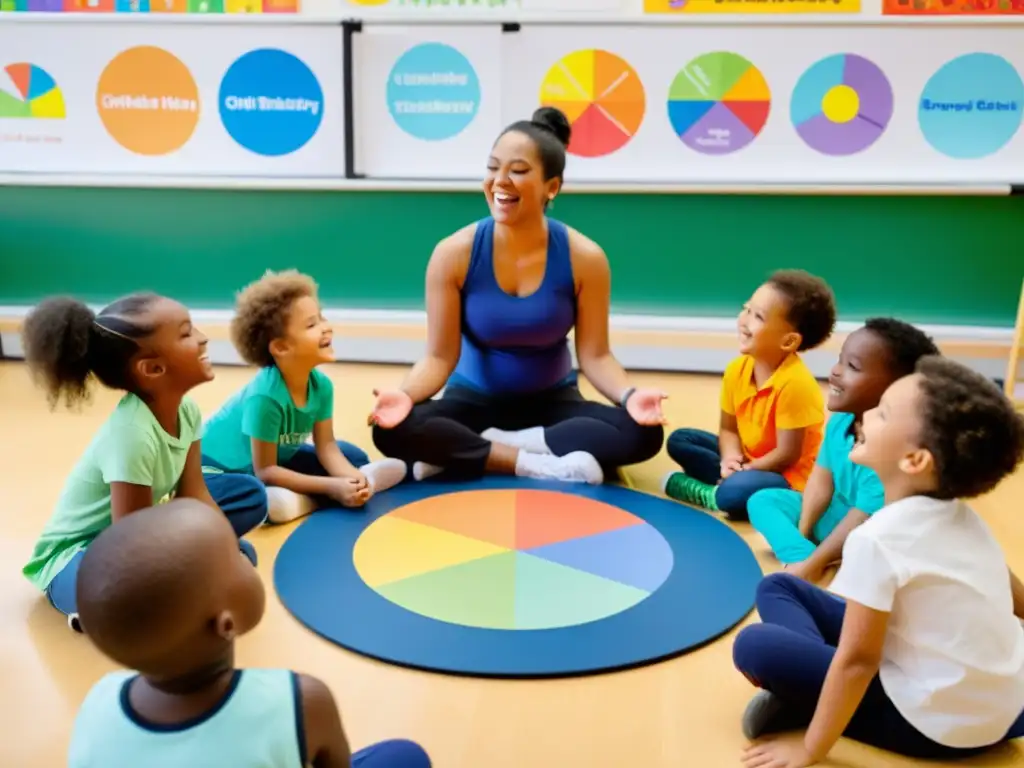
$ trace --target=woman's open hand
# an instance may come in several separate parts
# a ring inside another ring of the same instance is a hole
[[[664,425],[666,420],[662,412],[661,404],[668,396],[664,391],[651,388],[639,388],[629,397],[626,403],[626,410],[637,423],[646,426]]]
[[[412,400],[408,394],[401,390],[385,390],[381,391],[374,389],[373,393],[377,399],[368,420],[368,424],[378,426],[384,429],[391,429],[402,423],[412,410],[413,404]]]

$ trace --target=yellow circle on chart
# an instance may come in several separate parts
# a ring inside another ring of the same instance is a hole
[[[859,96],[855,90],[847,85],[837,85],[828,91],[822,101],[822,109],[826,117],[834,123],[845,123],[851,121],[857,116],[859,109]]]

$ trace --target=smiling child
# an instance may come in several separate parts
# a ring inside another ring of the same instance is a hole
[[[767,488],[802,490],[813,467],[821,441],[825,418],[823,393],[816,380],[799,355],[818,346],[830,338],[837,320],[833,293],[824,281],[804,271],[777,271],[753,294],[736,320],[741,355],[728,365],[722,379],[720,427],[717,435],[698,429],[678,429],[668,437],[667,452],[684,470],[667,475],[663,488],[669,497],[743,520],[747,518],[747,502],[755,492]]]
[[[956,362],[928,356],[919,361],[916,372],[891,384],[875,408],[864,414],[862,433],[849,458],[856,464],[874,470],[884,487],[885,506],[849,534],[830,594],[787,573],[771,574],[760,583],[755,603],[762,622],[745,628],[735,639],[734,664],[760,690],[743,716],[743,732],[750,740],[786,730],[806,728],[806,732],[762,740],[747,749],[743,762],[749,768],[803,768],[823,760],[841,735],[917,759],[948,759],[971,756],[1005,740],[1024,737],[1024,587],[1009,569],[1001,549],[988,526],[963,500],[988,493],[1016,469],[1024,457],[1024,419],[994,383]]]
[[[268,486],[269,520],[277,524],[292,521],[327,503],[360,508],[372,495],[398,484],[406,476],[406,463],[392,458],[371,463],[365,452],[351,444],[335,440],[333,428],[334,397],[332,380],[317,367],[335,361],[332,328],[323,316],[317,297],[317,286],[311,278],[294,271],[269,273],[240,292],[231,326],[232,341],[245,362],[262,367],[257,375],[206,423],[203,462],[208,473],[251,473]]]
[[[884,505],[882,485],[873,470],[853,463],[849,458],[864,412],[876,407],[884,391],[895,381],[912,373],[920,357],[939,354],[931,338],[911,325],[892,318],[873,318],[845,339],[838,361],[831,370],[827,405],[831,413],[818,459],[803,493],[784,489],[767,489],[754,494],[748,504],[750,522],[765,538],[781,562],[791,565],[790,572],[811,581],[819,580],[828,566],[839,558],[847,535]]]

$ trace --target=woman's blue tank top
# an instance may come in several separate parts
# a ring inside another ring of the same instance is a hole
[[[466,386],[490,394],[523,394],[541,391],[575,379],[567,337],[576,320],[576,295],[567,227],[559,221],[548,219],[548,243],[545,273],[539,288],[529,296],[519,297],[508,294],[498,285],[494,271],[493,252],[494,220],[488,217],[477,224],[469,267],[462,291],[462,355],[448,384]]]

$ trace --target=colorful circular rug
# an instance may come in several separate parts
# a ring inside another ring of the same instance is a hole
[[[750,612],[761,571],[750,549],[734,531],[714,517],[682,505],[625,488],[490,478],[472,483],[411,482],[375,497],[363,511],[322,510],[297,527],[280,551],[275,566],[275,585],[283,604],[307,628],[350,650],[392,663],[456,674],[504,677],[543,677],[587,674],[650,663],[702,645],[728,631]]]

